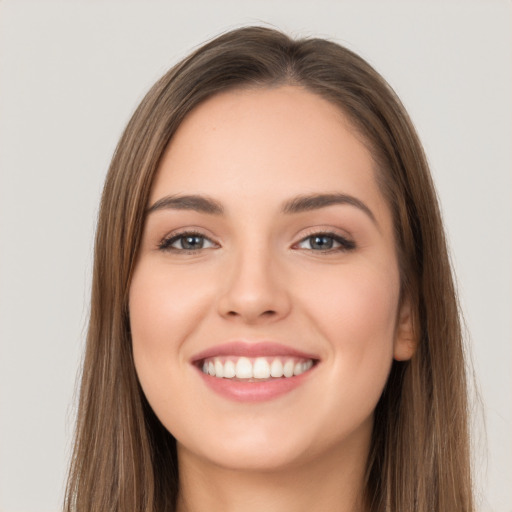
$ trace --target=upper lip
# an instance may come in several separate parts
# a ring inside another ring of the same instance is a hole
[[[287,356],[317,360],[319,359],[318,355],[302,351],[292,347],[279,343],[268,341],[255,342],[234,341],[210,347],[194,355],[191,359],[192,363],[196,363],[207,358],[218,356],[243,356],[247,357],[270,356]]]

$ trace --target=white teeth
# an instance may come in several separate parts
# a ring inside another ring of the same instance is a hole
[[[284,365],[283,369],[283,373],[285,377],[289,377],[293,376],[294,370],[294,365],[293,361],[289,360]]]
[[[278,359],[274,359],[270,367],[270,375],[273,377],[282,377],[283,375],[283,366],[282,362]]]
[[[302,372],[303,374],[303,367],[301,362],[295,364],[293,374],[296,375],[300,375]]]
[[[280,378],[283,377],[287,378],[299,375],[310,369],[314,364],[312,359],[307,360],[285,357],[274,357],[273,359],[264,357],[259,357],[252,359],[244,357],[229,356],[231,357],[219,357],[209,358],[203,361],[202,368],[203,373],[219,378],[258,379]]]
[[[253,377],[259,379],[264,379],[270,377],[270,366],[266,359],[262,357],[260,357],[255,360],[253,367]]]
[[[245,357],[240,357],[237,362],[235,369],[237,378],[253,378],[253,370],[252,365],[249,359]]]
[[[226,378],[231,378],[235,377],[236,373],[235,365],[233,361],[229,360],[224,364],[224,372],[223,376]]]
[[[215,376],[218,377],[223,377],[223,366],[220,360],[216,359],[214,363],[215,371]]]

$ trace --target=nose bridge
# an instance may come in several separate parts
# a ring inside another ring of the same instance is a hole
[[[219,303],[219,312],[225,316],[241,318],[250,323],[264,319],[275,319],[286,315],[289,309],[289,303],[287,291],[279,272],[277,259],[274,254],[270,242],[254,239],[239,246],[233,250],[227,266],[224,284]]]

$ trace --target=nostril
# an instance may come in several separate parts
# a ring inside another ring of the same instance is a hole
[[[264,316],[267,317],[276,315],[278,313],[274,310],[266,310],[261,313],[260,316]],[[228,316],[233,317],[241,316],[240,313],[237,312],[233,310],[229,311],[227,313]]]

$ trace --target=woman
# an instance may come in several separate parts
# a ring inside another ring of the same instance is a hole
[[[66,510],[82,511],[309,510],[454,512],[473,510],[469,461],[465,373],[457,304],[435,192],[419,140],[401,104],[384,80],[362,59],[334,43],[318,39],[293,41],[277,31],[252,27],[232,31],[204,45],[158,80],[134,114],[114,155],[103,194],[96,243],[91,314],[82,381],[75,448],[68,485]]]

